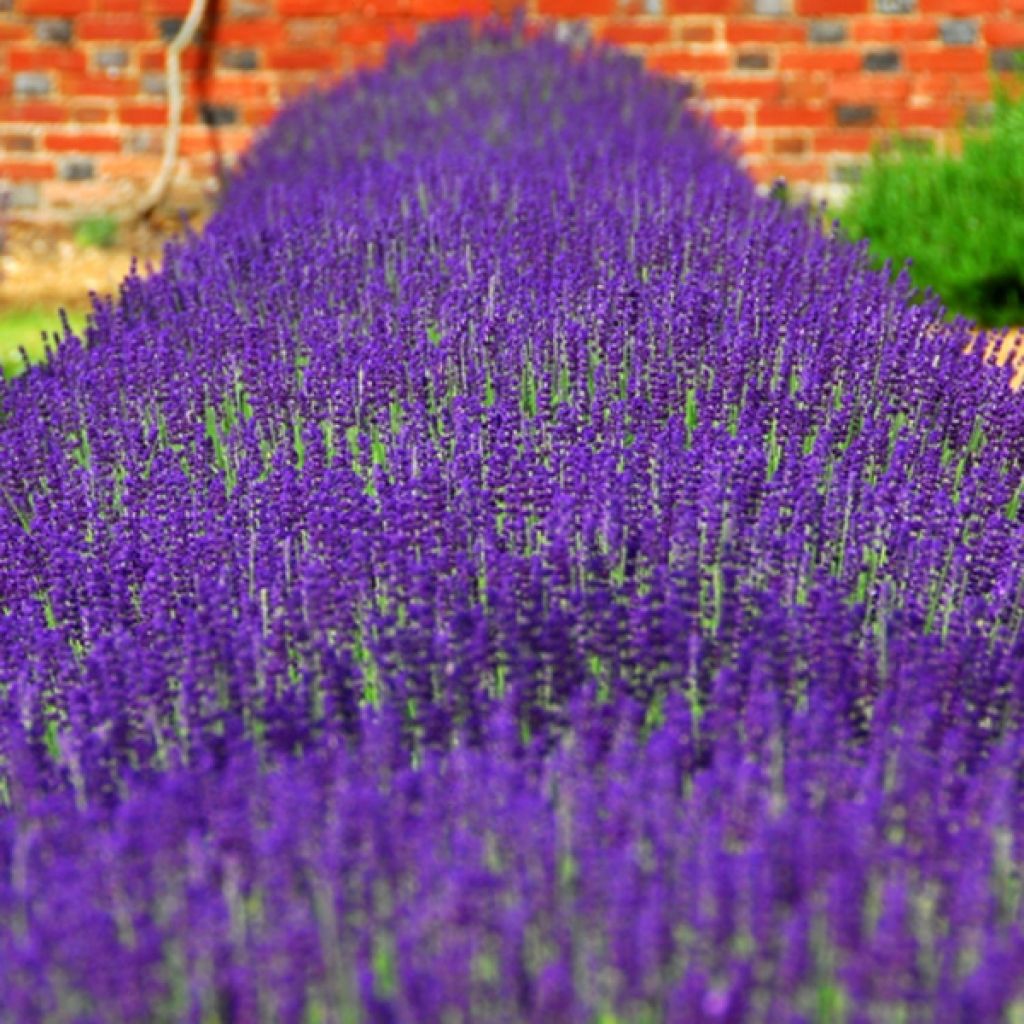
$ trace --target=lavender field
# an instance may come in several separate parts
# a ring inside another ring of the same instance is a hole
[[[171,246],[159,273],[131,278],[47,364],[0,388],[0,1013],[3,1023],[388,1024],[883,1024],[1024,1022],[1024,406],[1001,369],[965,354],[971,328],[882,271],[808,213],[758,196],[725,141],[689,109],[680,85],[648,77],[626,57],[452,25],[372,73],[286,109],[247,160],[204,233]]]

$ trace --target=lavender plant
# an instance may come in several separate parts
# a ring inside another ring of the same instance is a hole
[[[291,106],[252,152],[205,232],[169,246],[162,270],[97,304],[87,329],[0,395],[0,1018],[6,1021],[735,1022],[1018,1021],[1024,1013],[1023,585],[1024,412],[1002,369],[965,354],[969,326],[869,266],[864,250],[820,230],[806,213],[758,197],[724,140],[687,107],[685,91],[610,53],[451,25],[361,77]]]

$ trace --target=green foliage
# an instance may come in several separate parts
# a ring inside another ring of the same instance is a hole
[[[115,217],[107,214],[88,217],[83,219],[76,224],[74,232],[74,241],[80,248],[111,248],[116,244],[118,232],[118,223]]]
[[[880,265],[889,259],[897,269],[911,259],[910,273],[917,288],[934,290],[952,310],[972,317],[984,326],[1024,324],[1024,93],[1013,99],[1005,90],[997,93],[993,123],[988,131],[971,131],[965,136],[960,157],[923,151],[906,139],[887,153],[877,153],[839,218],[849,237],[869,239],[871,256]]]
[[[37,362],[45,358],[48,347],[52,347],[63,332],[58,314],[53,309],[10,309],[0,313],[0,377],[12,377],[22,372],[26,365],[22,350],[30,362]],[[85,325],[86,315],[78,312],[68,312],[68,320],[73,331],[80,332]]]

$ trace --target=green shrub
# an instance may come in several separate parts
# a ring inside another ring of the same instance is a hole
[[[964,139],[962,154],[958,157],[925,152],[904,141],[887,153],[877,153],[839,217],[851,238],[869,238],[871,253],[879,264],[890,259],[896,268],[911,259],[911,275],[918,288],[934,290],[953,311],[970,316],[984,326],[1024,324],[1024,96],[1014,99],[1003,90],[997,95],[993,122],[987,131],[970,131]]]
[[[74,240],[77,245],[83,248],[110,248],[116,243],[118,232],[118,222],[113,216],[106,214],[84,218],[75,225]]]

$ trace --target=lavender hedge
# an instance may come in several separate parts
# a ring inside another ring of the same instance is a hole
[[[864,251],[822,232],[807,213],[758,197],[723,140],[686,107],[681,87],[649,78],[624,57],[457,26],[439,31],[383,69],[291,106],[254,150],[207,230],[171,247],[158,274],[131,278],[51,360],[0,391],[0,1019],[21,1022],[728,1022],[1021,1021],[1024,1017],[1024,655],[1022,583],[1024,411],[1001,370],[966,355],[969,327],[868,266]]]

